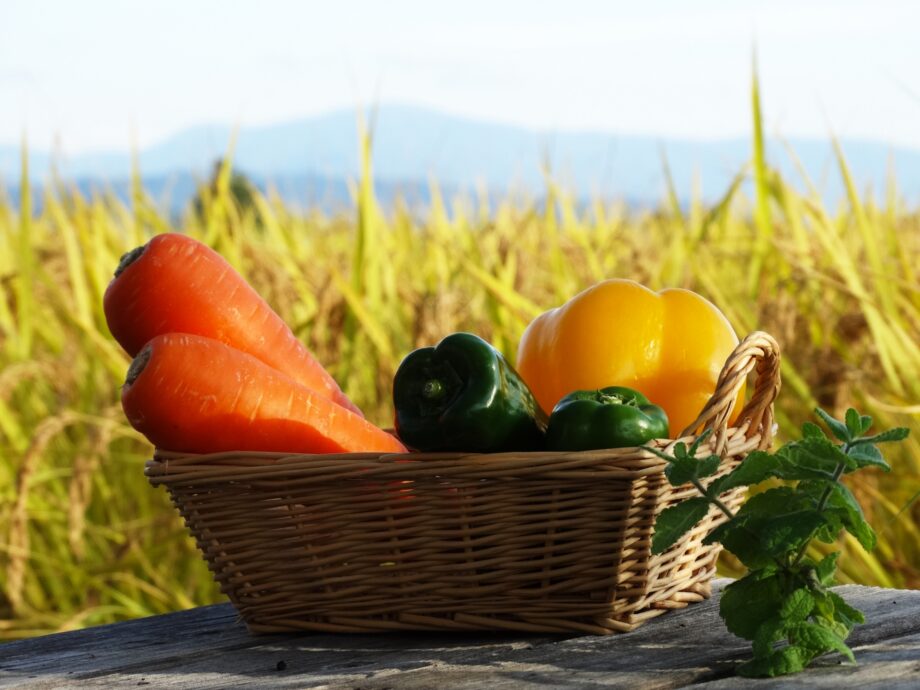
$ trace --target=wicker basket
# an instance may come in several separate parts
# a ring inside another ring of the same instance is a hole
[[[655,517],[662,509],[693,494],[693,489],[674,490],[665,480],[662,461],[646,451],[628,448],[570,453],[293,455],[245,452],[193,456],[159,451],[145,472],[153,486],[165,485],[220,585],[253,633],[301,630],[355,632],[391,630],[506,630],[608,634],[629,631],[656,615],[708,597],[719,546],[703,546],[702,537],[724,517],[716,511],[664,554],[653,556],[649,550]],[[772,405],[780,386],[778,345],[771,336],[757,331],[739,344],[724,366],[715,393],[697,420],[682,436],[710,427],[714,431],[704,448],[725,455],[722,472],[730,471],[751,449],[769,447],[773,433]],[[726,425],[733,402],[747,374],[756,369],[754,391],[734,427]],[[743,488],[723,497],[734,508],[743,500]],[[676,441],[661,440],[656,445],[669,449]]]

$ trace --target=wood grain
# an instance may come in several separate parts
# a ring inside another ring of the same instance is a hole
[[[848,586],[837,589],[849,602],[864,611],[868,621],[850,636],[860,666],[843,665],[839,656],[828,656],[815,668],[791,678],[751,682],[733,676],[733,665],[746,657],[748,645],[725,631],[717,612],[717,598],[666,614],[631,633],[606,637],[492,633],[295,634],[250,636],[228,604],[0,645],[0,687],[42,688],[79,687],[225,688],[286,687],[379,690],[390,688],[670,688],[698,685],[707,690],[786,687],[821,688],[920,688],[920,592]],[[717,591],[728,581],[716,580]]]

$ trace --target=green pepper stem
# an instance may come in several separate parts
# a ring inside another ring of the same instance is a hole
[[[432,401],[438,400],[442,398],[446,392],[443,383],[437,379],[430,379],[424,382],[422,389],[422,396],[426,399]]]
[[[605,404],[617,404],[626,406],[637,407],[639,406],[635,398],[630,398],[614,393],[606,393],[601,390],[597,390],[596,401]]]

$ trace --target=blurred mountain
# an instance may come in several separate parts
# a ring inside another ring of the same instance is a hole
[[[461,118],[418,107],[380,106],[374,118],[374,173],[380,197],[385,203],[404,190],[415,200],[426,201],[428,181],[434,178],[444,189],[454,191],[484,188],[497,195],[515,190],[539,196],[545,188],[545,171],[580,198],[599,196],[652,206],[665,196],[663,160],[667,160],[679,198],[686,203],[696,188],[709,203],[718,199],[750,158],[749,139],[699,141],[599,132],[543,131]],[[283,124],[239,129],[234,164],[264,190],[271,183],[291,204],[348,204],[347,181],[359,175],[357,111],[344,110]],[[227,152],[233,129],[223,125],[193,127],[139,152],[140,169],[149,192],[175,210],[187,205],[198,182],[208,179],[213,162]],[[870,141],[844,140],[841,144],[859,191],[882,192],[891,171],[908,200],[917,201],[920,194],[920,151]],[[786,148],[791,149],[826,201],[833,204],[843,198],[844,190],[829,138],[768,142],[768,160],[794,182],[803,180]],[[131,167],[128,151],[54,157],[58,177],[86,189],[106,187],[120,194],[125,192]],[[0,146],[0,183],[13,195],[19,183],[20,151],[17,146]],[[45,151],[30,151],[30,176],[34,184],[45,184],[51,176],[52,156]]]

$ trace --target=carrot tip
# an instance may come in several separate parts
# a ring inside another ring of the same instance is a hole
[[[124,385],[129,386],[133,384],[140,375],[150,361],[152,353],[152,347],[148,343],[132,361],[129,367]]]
[[[121,257],[118,265],[114,273],[114,277],[118,278],[127,267],[134,262],[146,251],[147,244],[137,247],[126,253]]]

